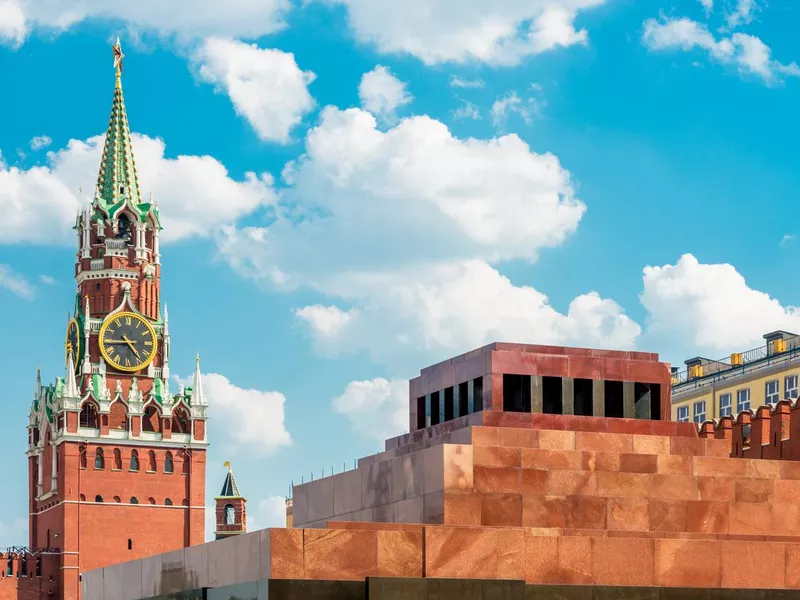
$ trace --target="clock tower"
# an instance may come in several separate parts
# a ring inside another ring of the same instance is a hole
[[[170,391],[170,336],[167,310],[160,297],[161,261],[159,238],[162,227],[157,203],[141,196],[122,88],[122,52],[118,41],[114,47],[115,87],[110,119],[93,200],[76,218],[75,303],[68,320],[65,345],[65,376],[46,386],[38,375],[28,429],[30,547],[58,549],[61,557],[62,598],[79,598],[81,572],[204,542],[205,467],[207,406],[198,357],[191,386]]]

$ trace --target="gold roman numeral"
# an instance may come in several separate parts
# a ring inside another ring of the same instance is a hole
[[[114,362],[118,364],[119,364],[121,359],[120,355],[116,355],[114,358]]]
[[[130,367],[131,366],[130,361],[127,357],[125,360],[125,365],[126,367]]]
[[[144,345],[147,346],[152,346],[153,342],[148,340],[149,341],[144,341]]]
[[[126,315],[125,320],[126,325],[131,325],[132,323],[132,317]]]

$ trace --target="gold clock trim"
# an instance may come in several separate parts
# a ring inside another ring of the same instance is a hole
[[[69,354],[71,347],[70,338],[69,340],[71,327],[74,325],[77,331],[78,347],[77,349],[73,349],[73,362],[74,360],[73,368],[77,368],[77,364],[81,357],[80,355],[81,347],[81,333],[79,324],[76,318],[72,318],[68,323],[65,340],[65,363],[69,358]]]
[[[98,339],[98,344],[101,354],[107,363],[115,369],[124,372],[136,372],[144,369],[154,360],[157,350],[157,339],[155,331],[151,324],[139,314],[131,312],[121,312],[112,315],[103,323],[100,329]],[[120,317],[130,317],[143,323],[151,335],[154,343],[151,352],[141,364],[134,367],[127,367],[117,364],[108,354],[102,341],[107,328]]]

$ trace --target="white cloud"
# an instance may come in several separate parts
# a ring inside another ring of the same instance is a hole
[[[283,143],[289,143],[291,130],[301,122],[304,116],[314,108],[314,101],[307,88],[316,78],[313,73],[301,71],[293,54],[274,49],[262,49],[255,45],[227,39],[208,38],[194,56],[200,78],[214,85],[229,96],[237,113],[248,121],[261,139]]]
[[[393,124],[397,118],[396,112],[398,108],[408,104],[413,100],[413,96],[407,91],[406,84],[393,75],[388,68],[378,64],[373,70],[363,75],[358,90],[362,107],[374,115],[378,120],[388,124]]]
[[[269,528],[281,528],[286,526],[286,514],[285,497],[281,496],[270,496],[252,504],[248,501],[247,514],[247,527],[248,531],[254,531]]]
[[[699,0],[700,3],[703,7],[706,13],[706,15],[709,15],[713,10],[714,4],[714,0]]]
[[[408,380],[389,380],[382,378],[365,381],[354,381],[348,384],[343,394],[333,399],[332,407],[335,412],[344,415],[351,423],[356,431],[365,437],[380,441],[407,432],[409,423],[408,410]]]
[[[29,283],[25,277],[12,269],[9,265],[0,263],[0,287],[7,290],[21,298],[28,300],[32,300],[35,295],[35,289],[33,285]]]
[[[757,37],[741,33],[735,33],[729,37],[721,37],[718,41],[706,26],[686,18],[665,18],[660,21],[649,18],[644,24],[643,42],[652,50],[661,51],[679,49],[686,51],[697,49],[704,50],[715,60],[721,63],[735,65],[741,73],[755,75],[768,84],[780,81],[781,76],[800,76],[800,67],[794,62],[787,64],[772,60],[770,48]]]
[[[644,269],[644,286],[640,301],[648,311],[647,338],[654,347],[664,347],[672,351],[679,343],[683,353],[691,350],[711,354],[710,358],[718,358],[728,352],[746,350],[763,344],[762,334],[779,329],[800,333],[800,309],[792,306],[782,306],[780,302],[767,294],[750,288],[742,275],[730,264],[701,264],[693,255],[685,254],[675,265],[649,266]]]
[[[0,0],[0,34],[21,41],[31,29],[37,28],[59,32],[90,19],[122,20],[132,31],[153,32],[163,36],[175,35],[185,38],[215,35],[253,39],[277,30],[285,25],[283,18],[291,7],[291,0],[230,0],[226,2],[215,0],[195,0],[188,11],[186,5],[160,0],[139,0],[135,2],[110,2],[106,0],[84,0],[78,3],[70,0]]]
[[[383,53],[408,53],[431,65],[449,61],[464,62],[473,60],[496,65],[516,65],[525,57],[557,48],[587,43],[588,33],[585,29],[575,29],[575,20],[582,11],[604,4],[605,0],[497,0],[489,3],[484,0],[409,0],[402,2],[391,0],[317,0],[328,3],[347,6],[350,25],[360,41],[374,45]]]
[[[52,139],[48,136],[44,135],[42,136],[38,136],[33,138],[30,143],[30,146],[33,151],[48,147],[52,143]]]
[[[456,88],[461,88],[474,89],[481,88],[485,87],[485,82],[481,79],[477,79],[471,80],[462,78],[455,75],[450,76],[450,86]]]
[[[135,134],[132,136],[138,174],[144,194],[150,189],[158,200],[164,226],[164,238],[167,242],[192,236],[206,236],[222,224],[235,222],[239,218],[274,200],[271,175],[247,173],[243,181],[232,180],[223,164],[212,157],[184,155],[167,159],[165,143],[161,140]],[[7,166],[0,160],[0,209],[6,217],[0,223],[0,243],[74,243],[74,234],[72,230],[78,210],[88,199],[79,199],[78,188],[92,189],[99,169],[104,139],[103,135],[92,137],[85,141],[71,140],[65,148],[47,153],[47,165],[33,167],[27,170]]]
[[[482,117],[479,108],[473,103],[464,100],[459,107],[452,112],[453,119],[458,120],[464,120],[468,119],[475,120],[480,120]]]
[[[732,29],[741,25],[749,24],[753,19],[753,13],[760,8],[756,1],[757,0],[738,0],[733,10],[726,15],[726,22],[728,27]]]
[[[784,234],[781,239],[779,243],[780,246],[785,246],[789,244],[796,239],[796,235],[792,234]]]
[[[215,436],[219,439],[223,434],[227,440],[231,450],[245,450],[249,453],[264,454],[272,454],[281,448],[291,446],[293,441],[285,426],[285,397],[281,392],[239,388],[222,375],[211,373],[203,375],[204,390],[209,399],[209,408],[214,418]]]
[[[314,305],[295,310],[295,315],[307,323],[321,336],[329,338],[336,338],[341,331],[348,325],[357,314],[357,311],[344,311],[335,306]]]
[[[0,0],[0,43],[4,42],[9,43],[13,46],[17,46],[23,42],[27,34],[27,27],[24,13],[18,0]]]
[[[511,114],[517,114],[527,124],[531,124],[534,114],[538,113],[538,106],[533,98],[523,101],[514,90],[505,96],[497,99],[493,104],[491,111],[493,125],[500,130],[504,129],[508,119]]]
[[[50,276],[42,274],[43,275],[39,275],[39,280],[42,284],[47,285],[53,285],[57,283],[56,279]]]

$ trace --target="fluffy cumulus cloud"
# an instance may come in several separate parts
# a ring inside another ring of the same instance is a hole
[[[252,504],[248,501],[247,512],[247,523],[249,532],[268,528],[285,527],[286,523],[286,512],[285,497],[281,496],[270,496],[260,500],[256,503]]]
[[[588,33],[585,29],[577,28],[575,22],[581,12],[603,4],[607,0],[497,0],[490,2],[483,0],[409,0],[402,2],[391,0],[317,0],[330,4],[343,5],[347,8],[350,25],[359,41],[375,45],[383,53],[408,53],[430,65],[450,61],[476,61],[498,65],[514,65],[527,56],[587,42]]]
[[[285,425],[285,397],[281,392],[242,388],[233,384],[223,375],[212,373],[203,375],[204,390],[209,399],[209,408],[213,412],[214,420],[212,424],[218,439],[223,435],[224,442],[231,451],[246,450],[248,454],[268,455],[294,443]]]
[[[194,55],[199,77],[229,96],[237,113],[248,121],[262,140],[286,143],[290,141],[290,132],[314,106],[314,101],[307,87],[316,79],[314,73],[301,71],[293,54],[274,49],[262,49],[255,45],[227,39],[208,38]]]
[[[226,2],[215,0],[196,0],[191,3],[191,10],[184,10],[185,6],[161,0],[139,0],[135,2],[110,2],[106,0],[84,0],[78,3],[70,0],[0,0],[0,37],[18,43],[34,28],[58,32],[64,31],[81,22],[94,18],[118,20],[135,30],[163,35],[176,35],[184,38],[223,35],[234,37],[255,38],[284,27],[284,15],[291,7],[291,0],[230,0]]]
[[[371,71],[363,75],[358,90],[362,107],[374,115],[383,122],[391,124],[395,122],[397,109],[410,103],[413,99],[412,95],[407,91],[406,84],[393,75],[387,67],[378,65]]]
[[[35,295],[35,287],[22,275],[13,270],[9,265],[0,263],[0,289],[4,289],[21,298],[29,300],[33,299]]]
[[[739,351],[763,345],[763,333],[780,329],[800,333],[800,308],[784,305],[767,294],[749,287],[744,277],[731,264],[703,264],[690,254],[681,257],[675,265],[649,266],[644,269],[644,282],[641,300],[648,313],[647,338],[654,345],[664,343],[667,349],[674,349],[680,342],[684,352],[690,350],[710,354],[709,358],[716,358],[732,351]]]
[[[722,36],[718,39],[705,25],[687,18],[663,18],[661,19],[648,19],[644,24],[643,40],[646,46],[654,51],[682,50],[687,51],[698,50],[706,52],[712,59],[718,62],[735,66],[740,73],[757,77],[769,84],[778,82],[785,76],[796,77],[800,76],[800,67],[794,62],[782,63],[772,58],[771,49],[758,37],[739,32],[734,33],[729,37]]]
[[[371,380],[350,382],[340,396],[333,399],[332,407],[335,412],[346,417],[357,432],[364,437],[381,441],[408,432],[408,380],[389,380],[381,378]]]
[[[734,28],[739,26],[749,24],[753,19],[754,13],[761,8],[755,0],[738,0],[731,11],[726,16],[726,22],[729,28]]]
[[[45,135],[41,136],[37,136],[33,138],[30,143],[30,148],[34,151],[45,148],[51,145],[52,139],[48,136]]]
[[[133,144],[140,181],[146,182],[142,193],[152,192],[158,201],[165,228],[165,241],[207,235],[217,228],[274,201],[272,178],[267,174],[248,173],[242,181],[232,180],[223,164],[210,156],[183,155],[168,159],[164,140],[133,134]],[[72,229],[78,209],[89,200],[80,198],[79,189],[91,190],[97,177],[104,140],[102,135],[84,140],[71,140],[65,148],[47,153],[46,165],[24,169],[6,165],[0,159],[0,207],[5,217],[0,223],[0,244],[27,242],[50,244],[74,242]]]

